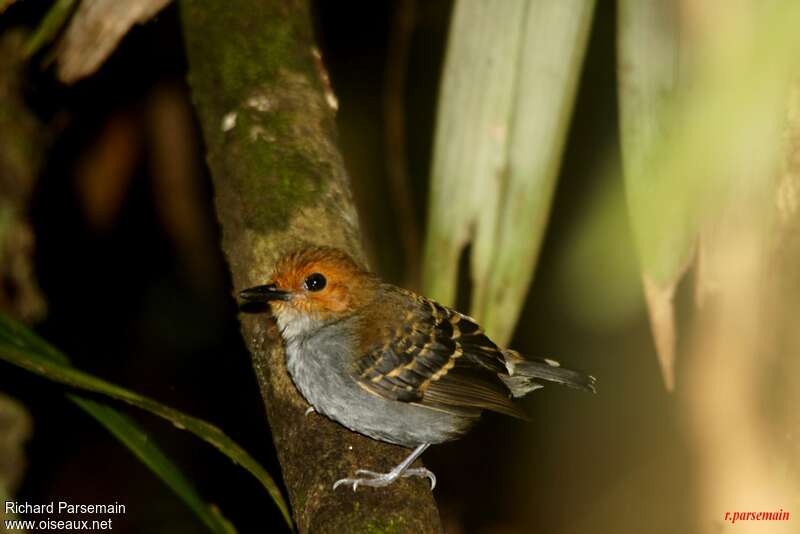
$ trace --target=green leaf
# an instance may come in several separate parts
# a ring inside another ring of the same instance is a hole
[[[52,41],[63,27],[73,11],[77,0],[56,0],[45,16],[33,35],[29,38],[25,48],[25,55],[27,58],[31,57]]]
[[[212,532],[223,534],[230,534],[236,532],[232,525],[212,506],[206,505],[190,483],[179,469],[140,428],[136,422],[113,408],[90,399],[67,393],[68,398],[97,420],[128,448],[186,503]],[[68,359],[22,326],[0,316],[0,347],[4,343],[14,344],[16,350],[29,350],[38,352],[42,357],[64,365],[69,365]]]
[[[679,50],[677,5],[657,0],[619,0],[618,69],[623,164],[630,219],[641,263],[645,297],[659,361],[666,388],[671,391],[674,386],[674,370],[676,339],[673,300],[675,289],[692,260],[699,230],[699,220],[690,210],[691,204],[686,201],[674,201],[669,209],[665,209],[663,200],[681,177],[652,171],[656,151],[666,140],[669,106],[676,93]]]
[[[472,312],[495,341],[506,344],[512,333],[530,286],[545,230],[594,8],[594,0],[460,0],[456,3],[450,32],[438,112],[423,277],[424,292],[448,304],[454,304],[459,257],[466,245],[472,243],[470,263],[473,286]]]
[[[195,513],[212,532],[223,534],[235,534],[236,530],[221,514],[217,508],[206,504],[180,470],[149,437],[133,419],[109,406],[78,395],[68,394],[69,399],[95,418],[132,452],[143,463],[178,495]]]
[[[640,258],[643,281],[666,388],[673,388],[676,335],[673,293],[696,254],[695,296],[698,304],[715,289],[729,266],[739,261],[731,257],[728,244],[770,222],[769,207],[774,201],[773,183],[781,160],[782,132],[790,76],[795,75],[800,44],[796,36],[800,6],[792,1],[746,3],[720,13],[697,10],[679,17],[673,4],[655,1],[625,0],[620,4],[619,72],[622,148],[629,214]],[[750,217],[752,210],[757,210],[761,216]]]
[[[189,431],[216,448],[259,480],[280,510],[291,529],[292,523],[287,505],[273,479],[259,463],[217,427],[197,418],[188,415],[121,387],[71,367],[66,356],[20,324],[0,313],[0,359],[28,370],[56,382],[75,388],[102,394],[127,403],[157,415],[169,421],[178,428]]]

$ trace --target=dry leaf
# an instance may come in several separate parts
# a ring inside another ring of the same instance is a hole
[[[62,39],[59,44],[57,54],[57,70],[59,79],[65,83],[70,84],[94,73],[106,60],[116,48],[118,44],[134,24],[147,22],[170,2],[170,0],[83,0],[72,17]]]

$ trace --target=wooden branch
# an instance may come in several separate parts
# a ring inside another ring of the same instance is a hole
[[[185,0],[181,6],[193,99],[206,142],[208,163],[213,177],[217,213],[222,226],[224,249],[231,269],[234,291],[266,282],[277,257],[305,242],[341,247],[363,262],[358,225],[343,161],[335,143],[334,99],[314,46],[307,1]],[[332,490],[335,480],[352,475],[357,468],[387,469],[399,462],[408,451],[360,436],[317,414],[303,415],[308,406],[295,388],[285,369],[285,360],[277,330],[268,314],[243,314],[241,320],[243,335],[250,349],[297,525],[300,532],[328,533],[357,532],[441,532],[437,509],[426,481],[405,479],[385,489]]]

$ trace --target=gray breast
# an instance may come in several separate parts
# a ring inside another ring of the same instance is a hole
[[[423,443],[440,443],[458,438],[466,432],[473,421],[413,404],[385,399],[361,388],[350,371],[353,340],[342,334],[345,330],[341,324],[331,324],[318,329],[311,333],[293,337],[286,343],[287,368],[294,382],[303,396],[315,410],[352,430],[376,439],[408,447],[414,447]]]

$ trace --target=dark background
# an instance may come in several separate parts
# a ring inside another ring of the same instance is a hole
[[[69,88],[55,83],[49,68],[32,70],[28,97],[39,115],[56,131],[30,211],[36,235],[36,273],[49,305],[49,315],[35,330],[71,357],[77,367],[215,423],[256,457],[278,481],[280,473],[249,357],[239,336],[235,302],[221,251],[210,182],[202,157],[202,142],[190,111],[177,6],[171,5],[149,24],[135,27],[98,74]],[[600,379],[597,396],[552,387],[538,392],[523,402],[533,418],[531,425],[491,414],[467,439],[433,448],[423,458],[440,480],[435,493],[448,532],[684,532],[689,530],[689,461],[672,401],[663,390],[647,327],[618,173],[613,10],[600,6],[596,15],[545,246],[512,346],[523,352],[552,357],[592,372]],[[204,529],[184,504],[107,432],[64,398],[62,388],[0,363],[0,389],[23,402],[32,411],[35,427],[28,449],[28,469],[16,500],[126,504],[128,513],[115,519],[114,532],[200,532]],[[399,4],[384,2],[320,2],[314,8],[318,41],[339,102],[340,145],[351,175],[365,242],[373,267],[388,280],[400,284],[406,277],[398,219],[387,181],[383,102],[386,69],[404,67],[387,64],[390,29]],[[196,484],[203,497],[217,505],[242,533],[285,530],[281,516],[256,480],[201,441],[143,413],[130,411]],[[409,54],[405,106],[409,174],[417,220],[423,228],[438,89],[451,4],[418,1]],[[16,22],[40,20],[43,6],[20,2],[5,17]]]

